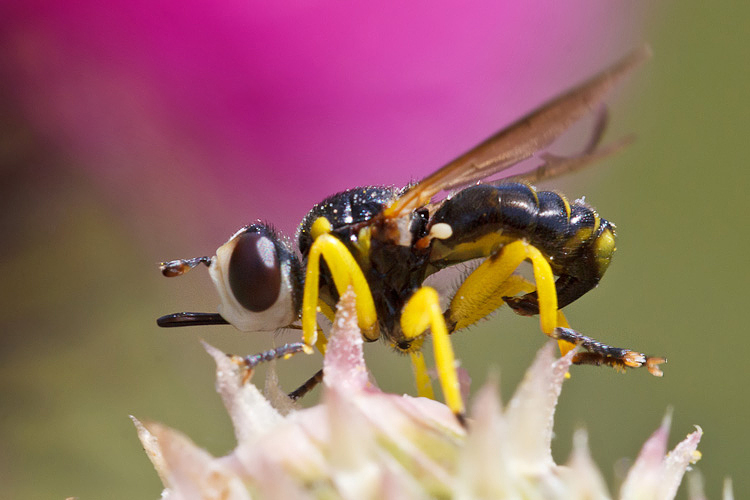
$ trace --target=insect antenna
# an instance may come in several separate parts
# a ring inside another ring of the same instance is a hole
[[[167,277],[173,277],[182,275],[195,267],[202,262],[204,264],[209,267],[211,263],[212,257],[204,256],[188,259],[179,259],[160,263],[159,268],[163,275]]]

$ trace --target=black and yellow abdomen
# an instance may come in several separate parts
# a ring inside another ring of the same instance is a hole
[[[538,191],[529,185],[521,183],[505,183],[496,185],[477,185],[463,190],[444,202],[431,219],[429,229],[435,236],[432,245],[431,263],[438,269],[474,258],[487,257],[496,253],[506,244],[518,240],[524,240],[542,252],[558,278],[556,285],[560,307],[565,306],[596,286],[608,267],[615,249],[614,226],[581,200],[571,203],[562,195],[549,191]],[[537,311],[535,295],[530,294],[509,304],[521,313],[534,315]]]

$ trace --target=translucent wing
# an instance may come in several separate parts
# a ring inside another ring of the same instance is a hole
[[[548,153],[544,153],[539,156],[543,163],[528,171],[517,175],[505,176],[497,182],[505,182],[514,181],[534,184],[547,179],[559,176],[579,170],[591,164],[615,154],[632,143],[635,138],[631,135],[599,148],[600,142],[606,128],[608,117],[607,109],[603,107],[598,115],[596,123],[592,131],[592,135],[586,147],[580,153],[569,156],[561,156]]]
[[[428,176],[405,191],[403,195],[384,212],[385,217],[398,217],[424,205],[440,191],[455,189],[498,173],[530,157],[540,150],[548,146],[572,125],[588,113],[601,106],[608,92],[627,74],[651,55],[650,49],[645,46],[635,50],[607,69],[587,81],[530,113]],[[571,158],[562,158],[549,155],[545,156],[546,165],[552,165],[547,171],[538,169],[518,178],[534,178],[535,172],[545,178],[551,176],[545,172],[565,172],[573,170],[611,153],[611,148],[604,150],[596,150],[599,134],[594,133],[593,149],[584,151],[581,155]]]

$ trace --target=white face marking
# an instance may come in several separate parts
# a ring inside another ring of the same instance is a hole
[[[440,239],[447,239],[451,237],[453,233],[453,231],[450,225],[446,223],[437,223],[431,227],[429,234],[431,238]]]

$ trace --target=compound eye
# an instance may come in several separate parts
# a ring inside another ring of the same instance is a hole
[[[253,312],[263,312],[275,304],[279,296],[282,278],[278,255],[273,241],[268,237],[258,233],[245,233],[238,236],[228,267],[228,283],[237,302],[245,308]]]

